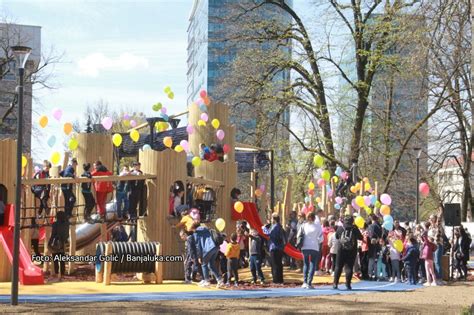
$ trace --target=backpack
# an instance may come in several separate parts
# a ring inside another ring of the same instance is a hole
[[[216,246],[219,246],[223,244],[224,240],[224,238],[222,234],[217,232],[216,230],[212,229],[210,230],[211,236]]]
[[[344,250],[349,251],[354,249],[354,245],[352,239],[352,230],[353,230],[352,228],[349,230],[344,229],[340,239],[341,248]]]

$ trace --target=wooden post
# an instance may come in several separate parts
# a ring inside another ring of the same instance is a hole
[[[45,226],[45,230],[44,249],[44,256],[48,256],[51,255],[48,245],[49,241],[51,237],[52,227],[50,226]],[[49,270],[50,270],[50,274],[53,275],[55,274],[53,264],[49,262],[45,262],[43,266],[43,271],[46,272]]]
[[[70,242],[69,251],[69,255],[71,256],[75,256],[76,254],[76,226],[75,224],[77,220],[77,218],[72,218],[72,224],[70,225],[69,238],[69,244]],[[75,270],[75,263],[73,262],[69,262],[68,274],[71,275]]]
[[[110,285],[111,281],[112,263],[112,262],[108,260],[105,262],[104,269],[104,277],[103,281],[104,285]],[[105,256],[108,256],[112,254],[112,244],[111,242],[107,242],[107,243],[105,246]]]
[[[107,225],[106,223],[102,223],[100,227],[101,229],[100,228],[101,234],[101,242],[106,242],[108,241],[107,236],[108,232],[107,234]]]
[[[155,264],[155,283],[158,284],[162,284],[163,282],[163,267],[162,269],[163,263],[161,262],[156,261]],[[157,242],[156,247],[156,255],[161,256],[162,254],[161,248],[161,244]]]
[[[257,172],[253,171],[249,174],[251,175],[250,182],[251,187],[250,188],[250,197],[253,202],[255,199],[255,195],[256,177],[256,173]]]
[[[321,197],[321,202],[323,206],[322,209],[325,214],[327,211],[327,190],[326,185],[323,185],[321,191],[322,196]]]

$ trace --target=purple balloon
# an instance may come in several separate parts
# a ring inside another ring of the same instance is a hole
[[[163,114],[167,114],[167,108],[166,107],[162,107],[161,109],[161,113]]]
[[[263,183],[261,186],[260,184],[260,190],[263,192],[265,192],[266,187]]]
[[[380,198],[380,202],[381,200],[382,204],[387,205],[391,205],[392,200],[390,196],[391,195],[386,194],[382,194]]]
[[[126,120],[130,120],[130,116],[128,114],[124,114],[123,119]]]
[[[356,210],[360,210],[360,208],[357,204],[355,200],[355,198],[354,198],[351,203],[352,207]]]
[[[132,127],[136,127],[137,124],[135,120],[131,120],[130,122],[130,126]]]
[[[364,202],[366,206],[370,206],[371,204],[371,196],[364,196]]]
[[[343,199],[339,196],[335,198],[335,200],[337,204],[341,204],[343,200],[341,200]]]

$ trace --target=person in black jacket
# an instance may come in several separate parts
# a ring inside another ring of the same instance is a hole
[[[31,189],[36,199],[39,199],[40,204],[38,213],[38,217],[43,215],[43,210],[45,210],[47,216],[49,214],[50,210],[48,206],[48,200],[50,196],[50,192],[51,186],[49,185],[32,185]],[[44,160],[43,165],[43,169],[35,173],[33,177],[35,179],[44,179],[50,177],[49,172],[52,165],[48,160]]]
[[[192,234],[188,235],[185,230],[180,230],[180,237],[185,243],[184,267],[185,275],[185,279],[184,284],[192,284],[194,266],[195,266],[197,261],[195,240]]]
[[[65,256],[65,245],[68,240],[69,236],[69,222],[66,213],[62,211],[58,211],[56,215],[56,220],[52,226],[52,231],[50,240],[48,244],[53,257],[54,267],[55,272],[58,276],[58,280],[62,280],[61,279],[65,272],[65,262],[61,261],[61,256]]]
[[[459,273],[459,279],[464,278],[464,281],[467,281],[467,263],[469,260],[471,239],[467,234],[462,226],[455,228],[454,248],[453,248],[456,261],[456,267]]]
[[[81,184],[81,191],[83,195],[85,201],[84,212],[84,220],[86,221],[90,221],[91,217],[91,213],[96,203],[92,191],[92,183],[90,182],[86,182]],[[90,170],[92,164],[88,163],[84,163],[83,166],[84,173],[80,177],[85,177],[91,179],[92,177]]]
[[[145,191],[145,180],[134,180],[129,182],[129,214],[131,219],[137,219],[137,208],[140,215],[144,215],[145,209],[145,200],[146,196]],[[131,171],[131,175],[142,175],[143,173],[140,168],[141,168],[141,164],[138,162],[133,162],[132,165],[133,170]]]
[[[339,227],[336,232],[336,237],[340,242],[341,245],[337,253],[336,260],[336,265],[334,277],[333,289],[338,289],[339,279],[341,275],[343,266],[345,267],[346,287],[348,290],[352,290],[351,283],[353,272],[353,268],[357,253],[357,241],[363,239],[362,235],[358,228],[354,224],[354,218],[348,215],[344,217],[343,223],[343,227]]]
[[[64,197],[65,207],[65,213],[68,218],[72,217],[72,212],[76,201],[76,197],[73,191],[73,184],[61,184],[61,189]],[[64,170],[60,172],[60,176],[64,178],[75,178],[75,169],[77,165],[77,161],[74,157],[68,166]]]

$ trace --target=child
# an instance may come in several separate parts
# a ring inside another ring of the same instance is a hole
[[[63,194],[64,198],[65,205],[64,207],[66,215],[68,218],[72,217],[72,214],[76,200],[76,196],[74,195],[73,188],[73,184],[61,184],[61,190]],[[77,166],[77,161],[74,157],[68,166],[64,170],[59,173],[60,176],[64,178],[75,178],[75,169]]]
[[[88,182],[86,182],[81,184],[81,191],[83,195],[85,201],[84,212],[84,217],[85,221],[90,221],[90,219],[91,213],[95,205],[95,200],[91,189],[92,187],[92,183]],[[83,166],[84,173],[80,176],[85,177],[91,179],[92,177],[90,170],[92,164],[88,163],[84,163]]]
[[[265,282],[264,276],[261,267],[262,259],[261,255],[262,251],[262,240],[255,229],[251,229],[249,234],[250,242],[250,268],[252,275],[253,280],[251,284],[255,284],[257,280],[257,273],[260,280],[260,284],[264,284]]]
[[[42,216],[44,209],[49,216],[48,200],[50,195],[50,185],[32,185],[31,189],[35,197],[35,198],[39,199],[40,203],[39,211],[38,212],[38,216]],[[44,160],[43,165],[43,169],[35,173],[33,177],[35,179],[44,179],[50,177],[49,172],[52,165],[48,160]]]
[[[181,221],[176,225],[176,228],[184,228],[185,232],[186,232],[189,234],[187,235],[192,234],[192,229],[194,225],[195,220],[193,219],[189,213],[188,209],[186,209],[181,213],[182,215]]]
[[[425,265],[426,275],[427,282],[423,285],[428,286],[435,286],[437,285],[433,262],[433,255],[437,248],[436,244],[434,244],[434,241],[432,237],[427,237],[429,236],[425,233],[422,237],[423,242],[422,253],[422,257],[425,261]]]
[[[234,277],[234,286],[238,288],[238,269],[239,265],[240,247],[239,243],[237,241],[237,234],[232,232],[231,237],[231,241],[232,242],[228,243],[225,255],[227,258],[227,267],[228,273],[227,286],[230,286],[230,281],[233,274]]]
[[[396,239],[395,238],[391,238],[389,242],[389,248],[391,264],[392,269],[390,281],[392,281],[396,283],[400,281],[401,280],[400,269],[400,263],[399,265],[400,258],[400,254],[394,246],[393,243]]]
[[[181,230],[180,233],[180,237],[185,243],[185,250],[184,267],[185,279],[184,284],[192,284],[194,266],[196,262],[196,250],[195,241],[192,232],[188,235],[187,231]]]
[[[173,202],[172,206],[173,210],[172,216],[173,215],[177,217],[181,216],[183,211],[190,209],[187,205],[182,203],[182,200],[184,196],[185,192],[183,183],[180,181],[178,181],[174,183],[172,194]]]
[[[328,245],[330,249],[329,251],[330,251],[332,263],[331,268],[331,275],[334,275],[334,272],[336,264],[336,257],[337,253],[340,248],[340,243],[339,239],[336,238],[336,234],[335,232],[328,234]]]
[[[379,246],[377,254],[377,277],[378,281],[382,280],[382,281],[386,280],[387,276],[386,269],[388,251],[388,247],[386,246],[386,242],[383,238],[379,238]]]
[[[239,268],[245,268],[249,265],[246,259],[247,257],[247,252],[248,252],[246,247],[248,246],[248,232],[246,229],[246,224],[245,226],[243,221],[237,228],[237,241],[240,247],[239,264]]]
[[[116,187],[116,207],[118,220],[122,220],[124,216],[128,214],[129,206],[129,200],[128,196],[129,190],[129,182],[127,181],[119,181]],[[130,172],[128,166],[124,166],[119,176],[125,176],[130,175]]]
[[[199,155],[202,161],[203,159],[204,161],[206,152],[205,148],[206,150],[206,145],[204,143],[200,143],[199,148],[200,148]]]
[[[94,183],[96,192],[97,210],[101,218],[101,219],[105,220],[106,216],[106,206],[108,192],[109,193],[113,191],[113,186],[111,182],[102,181],[100,182],[98,181]],[[94,164],[94,171],[90,174],[93,176],[111,176],[112,174],[102,163],[101,161],[96,161]]]
[[[414,285],[418,282],[416,282],[415,274],[415,270],[419,255],[419,252],[416,246],[416,238],[413,237],[407,238],[407,243],[406,252],[402,259],[402,261],[404,261],[405,268],[407,275],[409,283],[409,284]]]
[[[32,218],[31,221],[32,232],[31,237],[31,244],[33,247],[34,252],[36,256],[40,256],[39,245],[39,227],[34,218]]]

